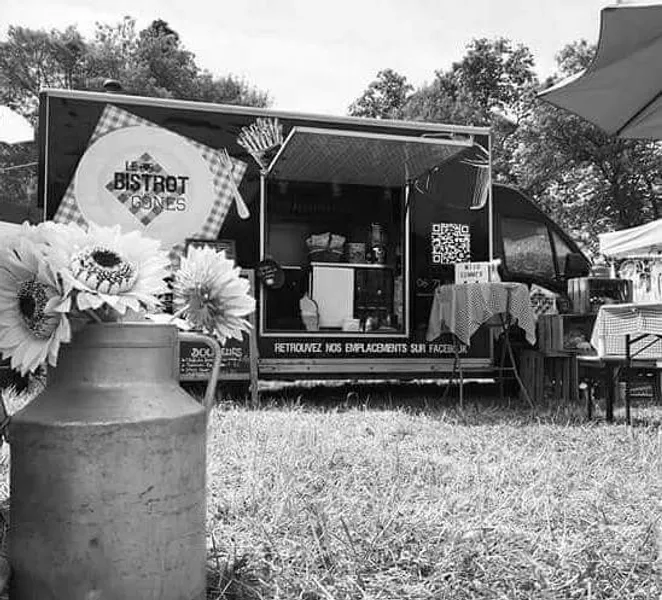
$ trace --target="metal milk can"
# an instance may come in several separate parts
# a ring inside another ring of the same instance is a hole
[[[71,344],[62,345],[57,368],[50,370],[46,390],[12,418],[9,428],[11,455],[11,480],[9,558],[13,573],[9,597],[18,600],[199,600],[205,597],[206,544],[205,519],[206,414],[204,408],[177,385],[178,336],[175,326],[143,323],[90,325],[75,335]]]

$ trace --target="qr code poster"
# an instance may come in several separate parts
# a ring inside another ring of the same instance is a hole
[[[445,223],[431,223],[431,255],[432,263],[441,265],[446,264],[452,264],[470,261],[471,240],[469,224]]]

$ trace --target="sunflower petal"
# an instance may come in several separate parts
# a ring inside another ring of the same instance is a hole
[[[59,324],[64,317],[53,313],[50,308],[66,303],[60,283],[47,262],[46,243],[40,237],[41,233],[46,232],[46,228],[37,231],[27,230],[28,236],[12,243],[12,252],[0,252],[0,260],[2,264],[0,279],[0,348],[5,356],[11,357],[11,366],[24,374],[37,368],[43,361],[52,348],[58,348],[61,332]],[[24,298],[27,293],[40,310],[24,317],[18,298]]]

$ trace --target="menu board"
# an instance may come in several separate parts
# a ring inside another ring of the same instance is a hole
[[[253,327],[250,332],[243,332],[242,340],[228,339],[225,345],[220,346],[221,358],[221,365],[219,375],[219,380],[253,380],[257,378],[257,348],[255,337],[254,319],[251,315],[250,320]],[[181,381],[199,381],[209,379],[213,367],[215,355],[215,345],[212,339],[208,341],[201,337],[199,340],[181,340],[179,346],[179,368]],[[241,270],[241,276],[249,279],[251,292],[254,295],[254,270]]]
[[[224,251],[227,258],[236,261],[236,244],[235,240],[225,239],[215,240],[211,240],[192,238],[188,238],[186,241],[186,250],[190,247],[196,247],[200,248],[205,247],[210,247],[217,251]]]

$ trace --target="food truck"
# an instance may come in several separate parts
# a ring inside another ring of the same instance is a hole
[[[448,334],[427,342],[426,333],[435,288],[454,281],[456,263],[501,261],[502,276],[532,282],[547,279],[552,287],[562,281],[564,256],[580,251],[570,239],[515,189],[492,185],[490,132],[488,128],[289,113],[285,111],[69,90],[43,90],[40,99],[39,140],[39,196],[45,219],[118,225],[157,237],[177,256],[190,244],[210,244],[225,250],[252,280],[257,304],[252,335],[244,343],[223,348],[228,373],[251,372],[251,378],[422,378],[451,372],[454,361],[453,340]],[[487,373],[495,366],[491,332],[479,330],[461,356],[465,373]],[[527,259],[548,261],[528,280]],[[188,369],[198,369],[190,348]],[[502,214],[495,213],[495,197],[501,199]]]

